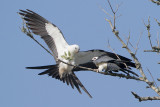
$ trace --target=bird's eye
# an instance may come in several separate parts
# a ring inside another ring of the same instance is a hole
[[[98,57],[93,57],[92,60],[94,61],[98,59]]]

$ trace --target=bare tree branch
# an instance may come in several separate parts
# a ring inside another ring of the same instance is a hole
[[[155,97],[141,97],[134,92],[130,92],[134,95],[135,98],[139,100],[139,102],[144,101],[145,101],[152,100],[150,101],[155,100],[160,100],[160,97],[159,96]]]
[[[127,38],[124,34],[124,36],[127,42],[126,45],[129,46],[130,45],[135,51],[136,49],[132,44],[130,41],[130,36],[131,38],[130,33],[130,31],[128,36]],[[123,48],[123,47],[122,46],[122,48]]]
[[[151,76],[152,79],[154,84],[152,85],[156,84],[155,85],[157,88],[158,90],[158,85],[156,83],[152,74],[148,68],[147,69],[147,70]]]
[[[154,90],[160,97],[160,93],[159,88],[155,87],[153,83],[152,85],[151,83],[147,78],[144,72],[140,62],[139,62],[137,57],[136,56],[129,48],[120,37],[119,35],[119,31],[117,29],[116,31],[115,22],[115,14],[116,14],[113,9],[111,5],[109,0],[108,1],[108,2],[110,6],[111,10],[114,15],[113,22],[114,20],[114,25],[112,25],[111,20],[107,19],[108,18],[105,19],[109,24],[112,30],[112,31],[117,38],[122,44],[125,49],[129,52],[132,58],[133,58],[136,65],[136,67],[140,72],[143,78],[143,81],[147,83],[152,90]],[[150,28],[150,26],[146,26],[148,27],[149,30]]]
[[[136,45],[135,54],[135,56],[138,50],[138,47],[140,40],[142,36],[142,31],[139,37],[138,41]]]
[[[158,5],[160,5],[160,0],[154,1],[156,0],[149,0],[152,2]]]
[[[158,25],[159,26],[160,26],[160,22],[155,18],[154,18]]]
[[[129,42],[130,43],[129,39],[130,41],[130,33],[129,31],[129,35],[127,39],[127,47]]]
[[[153,46],[151,40],[150,27],[151,27],[150,22],[150,16],[148,19],[148,25],[147,25],[144,23],[146,27],[148,32],[148,36],[151,47],[152,49]]]
[[[144,52],[153,52],[160,53],[159,40],[159,36],[158,34],[157,41],[158,46],[153,46],[152,44],[150,30],[150,26],[151,28],[150,21],[150,16],[148,19],[148,23],[147,26],[144,22],[145,27],[146,26],[148,33],[148,37],[150,44],[152,50],[144,50]],[[158,24],[159,26],[159,23],[156,18],[155,20]]]

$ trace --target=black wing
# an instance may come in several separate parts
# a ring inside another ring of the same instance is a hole
[[[110,57],[112,59],[119,59],[119,58],[124,61],[128,62],[128,63],[131,67],[135,67],[135,65],[132,61],[132,60],[125,57],[117,54],[117,55],[114,53],[109,52],[102,50],[91,50],[87,51],[80,51],[77,55],[76,53],[75,60],[75,61],[77,65],[84,64],[82,65],[89,63],[92,59],[94,57],[99,57],[104,55]],[[85,66],[87,66],[86,64]]]

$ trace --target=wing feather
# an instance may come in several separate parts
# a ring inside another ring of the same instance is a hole
[[[47,20],[38,14],[32,11],[27,9],[28,10],[20,10],[19,14],[23,16],[24,20],[25,20],[27,25],[28,25],[29,29],[31,29],[34,34],[38,35],[42,36],[41,37],[46,43],[52,52],[54,56],[55,60],[57,60],[57,57],[61,56],[61,53],[62,55],[65,49],[68,45],[68,43],[66,42],[64,37],[62,33],[57,26],[51,23]]]
[[[91,61],[93,57],[98,57],[104,55],[105,55],[114,59],[118,59],[118,57],[117,58],[116,54],[102,50],[90,50],[88,51],[80,51],[77,55],[76,53],[75,59],[75,63],[79,65],[79,64],[83,64],[87,63]],[[127,61],[131,61],[131,59],[129,59],[120,55],[117,55],[119,56],[121,60]]]

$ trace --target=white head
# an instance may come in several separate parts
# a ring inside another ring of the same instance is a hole
[[[97,60],[99,58],[97,57],[93,57],[92,60],[93,61]]]
[[[80,49],[78,45],[72,45],[69,47],[71,47],[70,51],[74,53],[78,53]]]

